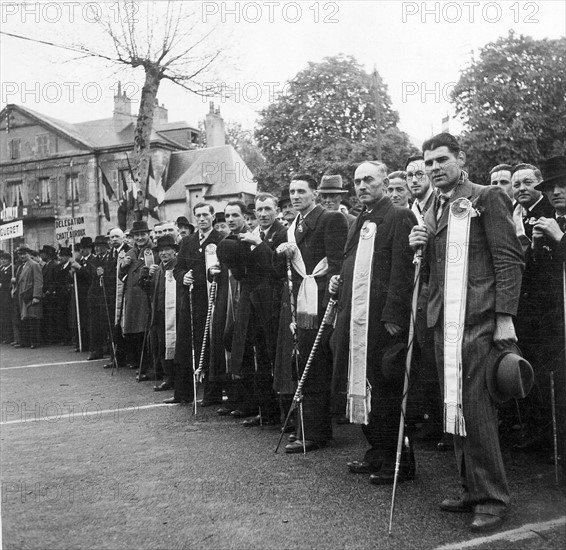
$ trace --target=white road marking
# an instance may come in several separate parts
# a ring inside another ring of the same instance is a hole
[[[48,363],[26,365],[20,366],[6,367],[0,368],[0,371],[30,368],[36,368],[53,366],[66,365],[86,363],[96,364],[99,361],[101,361],[105,359],[101,359],[97,360],[90,360],[92,361],[84,360],[64,362]]]
[[[466,541],[447,544],[436,548],[435,550],[459,550],[465,548],[473,548],[481,545],[499,541],[504,541],[513,542],[536,537],[539,533],[551,530],[566,525],[566,515],[562,517],[544,522],[536,523],[526,524],[519,528],[497,533],[493,535],[481,537]]]
[[[164,407],[170,407],[171,405],[161,403],[146,405],[140,405],[130,402],[123,405],[124,406],[105,410],[84,410],[77,412],[68,408],[60,414],[56,415],[43,416],[40,414],[40,418],[29,418],[30,414],[27,414],[26,417],[14,420],[8,420],[0,422],[0,426],[19,424],[33,424],[43,422],[51,423],[52,424],[61,420],[68,419],[70,423],[77,422],[77,418],[93,416],[100,416],[104,414],[126,415],[134,413],[140,410]],[[3,410],[3,417],[7,413]]]

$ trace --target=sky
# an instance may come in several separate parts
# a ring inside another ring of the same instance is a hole
[[[205,46],[209,52],[223,47],[222,58],[208,75],[199,75],[198,90],[209,82],[222,83],[225,93],[212,99],[227,122],[240,122],[245,129],[252,130],[260,110],[268,105],[276,93],[285,89],[285,83],[312,62],[340,54],[351,55],[370,73],[376,67],[387,86],[394,107],[400,115],[399,127],[419,142],[440,131],[442,116],[451,115],[450,130],[456,134],[463,128],[448,100],[450,91],[464,69],[486,44],[506,35],[510,30],[539,39],[560,37],[566,35],[566,2],[561,0],[529,2],[509,1],[489,2],[476,0],[459,2],[352,1],[344,2],[285,1],[261,2],[190,2],[193,13],[192,37],[212,30]],[[73,52],[0,34],[1,104],[17,103],[53,117],[72,122],[111,117],[117,80],[131,96],[136,111],[143,82],[143,69],[131,70],[99,59],[85,58]],[[152,15],[162,13],[165,3],[135,2],[129,12],[118,12],[118,2],[70,2],[1,3],[0,10],[2,31],[68,46],[85,44],[111,54],[112,46],[98,21],[109,17],[111,22],[135,20],[139,28],[158,35],[163,18],[156,24],[146,25]],[[169,109],[169,122],[184,120],[193,125],[204,119],[211,99],[192,94],[168,81],[162,81],[158,98]]]

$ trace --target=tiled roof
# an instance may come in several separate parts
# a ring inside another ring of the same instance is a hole
[[[224,195],[235,195],[241,192],[253,194],[257,194],[257,187],[252,178],[251,173],[240,156],[231,145],[175,152],[171,156],[169,165],[165,201],[186,200],[186,185],[208,185],[205,197]]]

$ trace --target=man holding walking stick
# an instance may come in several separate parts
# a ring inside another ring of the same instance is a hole
[[[370,474],[372,484],[392,484],[394,475],[400,408],[403,395],[404,361],[410,315],[410,307],[414,275],[413,254],[408,242],[408,236],[416,221],[415,215],[408,209],[395,206],[386,194],[387,168],[384,164],[376,161],[364,162],[356,169],[354,179],[355,191],[364,208],[348,235],[341,274],[331,279],[329,289],[331,293],[339,292],[338,313],[332,341],[334,345],[334,393],[347,393],[346,415],[350,422],[362,425],[362,430],[370,446],[362,461],[351,462],[347,465],[352,473]],[[412,449],[405,449],[402,457],[400,481],[413,479],[415,471]]]
[[[444,431],[454,434],[455,453],[463,488],[462,498],[444,500],[440,506],[443,511],[474,514],[470,526],[473,532],[482,532],[497,528],[503,520],[509,501],[509,492],[499,442],[497,411],[486,380],[487,363],[494,350],[506,350],[516,342],[513,319],[518,307],[523,265],[522,250],[514,228],[509,197],[497,186],[482,186],[471,183],[463,169],[467,157],[452,134],[442,133],[427,140],[423,146],[426,173],[438,191],[434,207],[429,209],[425,217],[425,227],[415,226],[411,232],[409,242],[414,249],[424,248],[424,264],[430,269],[429,294],[427,317],[429,327],[434,327],[437,365],[444,388]]]
[[[327,211],[315,203],[317,195],[317,182],[310,175],[297,175],[291,181],[289,191],[292,204],[298,215],[288,229],[287,238],[289,242],[279,245],[277,262],[282,276],[286,273],[286,259],[290,258],[292,266],[292,283],[297,312],[297,329],[300,376],[314,344],[329,299],[328,284],[330,277],[340,272],[348,229],[347,221],[341,212]],[[302,389],[303,403],[304,433],[297,433],[298,439],[285,447],[286,453],[301,453],[315,450],[324,446],[332,434],[330,406],[330,396],[332,373],[332,360],[321,346],[312,362],[308,376]],[[322,337],[328,338],[328,333]]]

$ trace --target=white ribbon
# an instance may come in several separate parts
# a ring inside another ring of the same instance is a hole
[[[306,267],[302,255],[298,246],[295,246],[295,255],[290,259],[295,271],[301,276],[302,281],[297,294],[297,324],[298,328],[314,329],[318,328],[318,287],[315,278],[323,276],[328,273],[328,261],[326,256],[316,264],[311,274],[306,274]],[[295,231],[298,215],[287,230],[288,242],[296,245]]]
[[[173,359],[175,354],[176,338],[176,281],[171,270],[166,270],[165,273],[165,359],[168,360]]]
[[[450,433],[462,436],[466,435],[462,396],[462,345],[464,333],[468,274],[468,261],[470,222],[473,215],[472,203],[467,198],[461,198],[454,201],[450,206],[449,214],[445,264],[444,307],[444,431]]]
[[[371,388],[367,380],[367,346],[369,334],[369,317],[374,244],[376,233],[376,223],[365,220],[360,232],[360,238],[356,254],[353,274],[350,323],[349,363],[347,404],[346,415],[353,424],[368,424],[368,419],[371,408]]]

